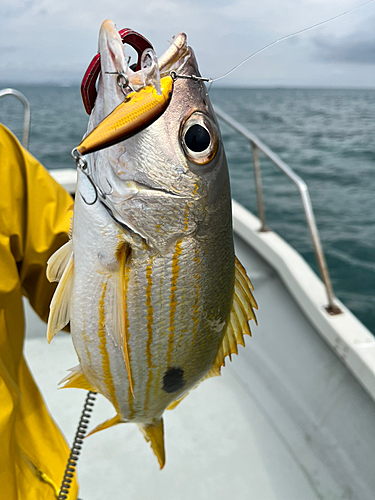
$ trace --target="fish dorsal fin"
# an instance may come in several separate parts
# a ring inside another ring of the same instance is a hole
[[[59,385],[65,383],[61,388],[78,388],[87,390],[95,392],[99,391],[91,385],[87,380],[82,370],[81,365],[77,365],[77,366],[70,369],[70,373],[59,382]]]
[[[253,308],[258,309],[257,304],[252,293],[253,287],[250,280],[247,275],[245,270],[237,258],[235,260],[235,283],[232,307],[228,324],[218,353],[212,367],[203,380],[215,376],[219,376],[221,367],[225,365],[225,359],[228,355],[231,361],[231,354],[238,354],[237,344],[245,346],[244,335],[251,335],[251,331],[248,322],[252,318],[257,325],[256,317]]]
[[[72,254],[72,241],[70,240],[57,250],[50,258],[47,263],[47,269],[46,273],[47,275],[47,279],[51,282],[57,282],[61,280],[62,275],[66,268],[70,258]]]
[[[73,255],[71,254],[68,262],[53,296],[50,306],[50,311],[48,320],[47,337],[49,343],[55,335],[69,323],[70,319],[69,305],[73,282]]]
[[[129,350],[128,339],[127,307],[128,283],[129,276],[128,278],[127,260],[130,254],[130,247],[124,243],[117,252],[117,258],[120,264],[119,281],[119,288],[118,299],[115,304],[116,309],[114,316],[116,322],[115,326],[116,336],[122,345],[128,377],[130,389],[134,398],[133,385],[133,381]]]
[[[139,425],[139,427],[147,442],[150,442],[152,449],[158,460],[160,468],[161,470],[165,464],[165,458],[164,435],[164,429],[163,420],[162,418],[154,425],[149,426]]]
[[[121,423],[123,422],[118,414],[117,414],[112,418],[107,420],[100,424],[91,431],[86,437],[88,437],[99,431],[106,429]]]

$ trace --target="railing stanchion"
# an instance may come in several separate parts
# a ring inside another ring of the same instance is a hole
[[[265,233],[268,229],[266,225],[266,218],[263,197],[262,185],[261,172],[259,157],[259,150],[256,144],[250,141],[251,147],[252,145],[254,168],[255,182],[257,201],[258,216],[261,221],[261,226],[260,231]]]
[[[0,98],[8,95],[12,95],[23,104],[24,114],[23,135],[22,144],[25,149],[28,149],[29,144],[30,122],[30,106],[28,101],[26,97],[20,92],[14,89],[10,88],[5,88],[7,89],[0,90]]]
[[[248,140],[252,146],[253,152],[255,177],[259,218],[261,221],[261,231],[267,231],[262,191],[261,177],[259,157],[259,150],[271,160],[273,164],[279,168],[296,186],[300,193],[303,207],[312,241],[315,254],[322,280],[325,286],[328,300],[328,304],[325,309],[332,315],[340,314],[342,312],[335,302],[335,297],[332,286],[327,265],[321,243],[313,211],[307,186],[305,182],[283,161],[254,135],[224,112],[215,106],[215,112],[221,119]]]

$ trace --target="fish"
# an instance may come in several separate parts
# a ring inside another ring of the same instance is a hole
[[[50,306],[47,334],[48,342],[69,323],[71,336],[79,362],[61,382],[65,388],[81,388],[99,393],[112,402],[116,415],[99,425],[92,433],[122,423],[136,423],[149,443],[162,469],[165,463],[163,412],[167,409],[173,409],[204,380],[219,375],[226,358],[238,353],[238,345],[245,346],[244,335],[251,335],[249,321],[254,320],[257,307],[251,282],[234,251],[229,174],[219,126],[204,83],[200,81],[197,60],[184,32],[176,35],[166,53],[158,58],[159,78],[165,78],[173,72],[177,75],[168,105],[159,117],[126,139],[101,150],[94,150],[86,156],[90,178],[79,168],[70,240],[49,259],[47,270],[48,280],[59,282]],[[101,27],[99,37],[101,68],[95,105],[90,115],[87,136],[124,101],[123,91],[117,83],[116,74],[126,74],[139,92],[140,74],[129,69],[120,37],[112,21],[106,20]]]

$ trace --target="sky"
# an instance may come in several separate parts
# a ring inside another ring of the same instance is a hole
[[[53,83],[60,85],[78,84],[96,51],[99,29],[103,20],[111,18],[119,29],[129,27],[139,32],[149,39],[159,56],[166,50],[173,35],[182,31],[188,35],[188,44],[194,48],[202,76],[216,78],[225,73],[252,53],[277,39],[339,14],[361,4],[366,0],[149,0],[127,2],[116,0],[0,0],[0,83],[15,84]],[[375,88],[375,2],[328,24],[277,44],[253,58],[228,77],[217,82],[218,86],[264,87],[314,87]]]

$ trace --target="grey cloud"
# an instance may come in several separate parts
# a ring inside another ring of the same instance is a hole
[[[351,33],[344,34],[340,36],[327,36],[329,35],[316,36],[312,39],[315,49],[315,58],[327,62],[335,62],[347,64],[375,65],[375,34],[374,29],[375,15],[366,15],[365,17],[352,23],[352,29]]]
[[[1,2],[2,21],[6,20],[19,18],[20,13],[26,14],[37,4],[37,0],[24,0],[26,1],[13,3],[9,2]]]
[[[345,63],[368,64],[372,65],[375,64],[375,35],[372,39],[364,40],[354,40],[349,37],[346,39],[329,39],[327,38],[313,41],[316,48],[315,58],[328,62],[340,62]]]
[[[12,45],[1,45],[0,43],[0,53],[2,53],[3,54],[2,58],[4,58],[4,54],[7,54],[14,53],[20,51],[21,51],[22,48],[18,46]]]

